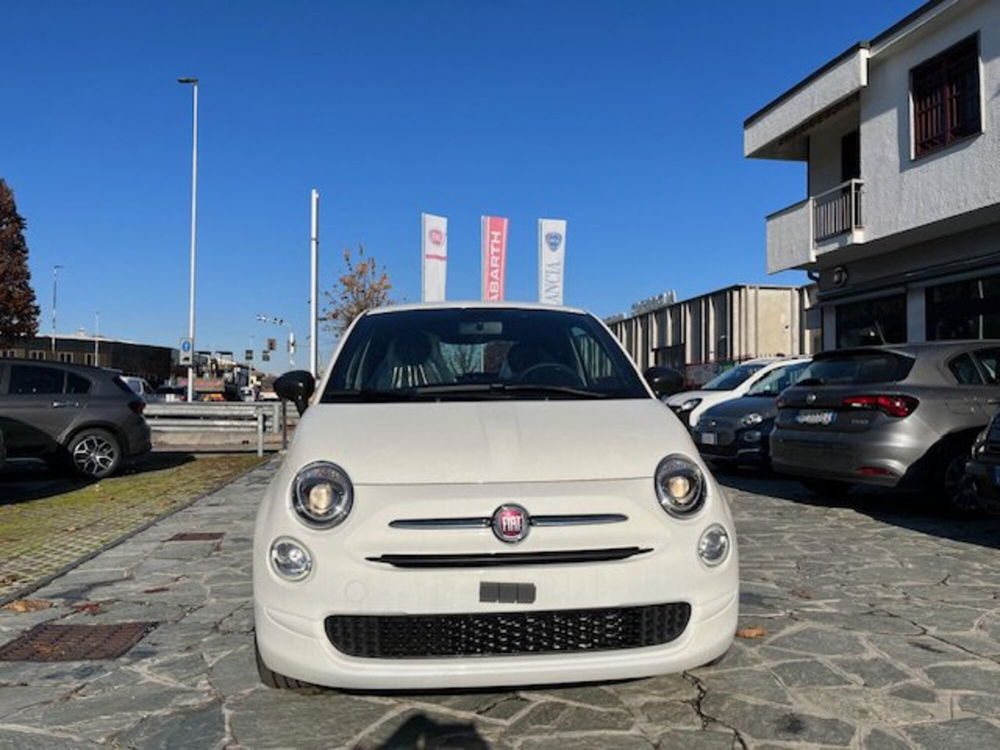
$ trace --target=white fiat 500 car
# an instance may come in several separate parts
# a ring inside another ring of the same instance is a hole
[[[313,684],[350,689],[417,689],[518,685],[632,678],[693,668],[719,658],[733,641],[738,609],[738,564],[733,524],[725,498],[680,422],[656,396],[661,373],[647,372],[651,388],[601,321],[583,311],[545,306],[471,303],[399,306],[369,311],[347,330],[315,394],[312,376],[302,371],[285,374],[275,389],[304,411],[288,453],[261,502],[255,527],[253,587],[258,666],[263,682],[276,688]]]

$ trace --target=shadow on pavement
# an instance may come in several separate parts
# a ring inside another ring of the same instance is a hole
[[[723,486],[746,492],[766,495],[816,507],[848,508],[868,516],[878,521],[934,536],[996,549],[1000,549],[1000,517],[983,515],[957,517],[944,503],[931,496],[913,492],[874,489],[858,486],[852,488],[848,494],[840,496],[823,496],[812,493],[793,479],[776,475],[770,476],[716,471],[715,476]]]
[[[80,489],[94,483],[94,481],[78,477],[69,472],[56,469],[38,459],[8,459],[0,470],[0,506],[47,498]],[[143,455],[132,460],[124,466],[117,476],[129,476],[173,468],[195,460],[192,454],[185,452],[156,452]]]
[[[378,746],[381,750],[408,748],[417,748],[460,747],[469,750],[488,750],[489,745],[471,723],[440,723],[423,714],[417,714],[410,718],[397,728],[393,734]]]

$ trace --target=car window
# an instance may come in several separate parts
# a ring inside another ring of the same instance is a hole
[[[29,365],[13,365],[11,369],[10,382],[8,392],[13,395],[56,394],[62,394],[65,374],[62,370],[49,367]]]
[[[74,373],[67,373],[65,392],[68,394],[86,394],[90,392],[91,383],[88,379]]]
[[[731,390],[736,388],[761,369],[766,365],[757,363],[741,365],[721,373],[702,386],[701,390],[716,390],[720,391]]]
[[[996,347],[991,347],[977,350],[974,355],[979,362],[990,384],[1000,384],[1000,348]]]
[[[983,381],[979,371],[972,357],[969,353],[965,353],[952,359],[948,364],[949,369],[955,377],[958,384],[963,385],[982,385]]]
[[[874,351],[862,351],[858,352],[844,352],[816,358],[808,367],[801,380],[815,380],[822,384],[859,384],[889,382],[895,382],[905,379],[912,368],[914,362],[913,358],[892,352]]]
[[[799,380],[810,362],[797,363],[779,366],[767,373],[747,391],[747,396],[776,396]]]
[[[356,322],[337,359],[321,400],[325,403],[349,401],[402,401],[427,398],[449,399],[626,398],[650,398],[649,393],[615,340],[591,315],[554,310],[526,310],[502,308],[406,310],[368,315]]]

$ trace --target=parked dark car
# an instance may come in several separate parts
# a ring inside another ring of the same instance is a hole
[[[113,372],[88,366],[14,359],[0,360],[0,429],[3,433],[8,457],[38,457],[55,466],[67,468],[89,478],[103,478],[116,472],[126,457],[150,450],[150,430],[143,417],[144,402]]]
[[[993,513],[1000,513],[1000,409],[998,409],[989,425],[978,437],[973,446],[971,459],[967,465],[967,473],[976,501],[980,507]]]
[[[728,400],[711,407],[704,412],[692,431],[692,436],[703,457],[716,466],[749,466],[766,469],[770,467],[769,439],[778,410],[776,400],[780,393],[798,381],[812,360],[803,358],[792,360],[771,370],[742,396]]]
[[[993,415],[989,401],[1000,394],[1000,340],[975,340],[893,345],[829,351],[816,355],[801,380],[778,399],[779,412],[771,439],[772,465],[776,470],[799,476],[809,488],[825,493],[841,491],[856,483],[903,488],[930,489],[958,510],[969,510],[970,498],[965,489],[965,466],[974,440]]]

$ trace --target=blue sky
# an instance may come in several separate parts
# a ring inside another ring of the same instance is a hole
[[[419,300],[419,213],[425,211],[449,216],[449,299],[479,296],[479,216],[494,213],[511,218],[507,289],[509,299],[536,299],[536,217],[568,218],[566,302],[605,316],[669,288],[684,298],[737,282],[803,283],[803,274],[765,274],[764,216],[806,196],[802,164],[744,160],[741,123],[749,114],[856,41],[872,37],[916,7],[916,0],[841,0],[834,15],[827,5],[790,0],[756,2],[401,2],[74,2],[5,0],[3,114],[0,120],[0,175],[10,183],[27,224],[33,280],[43,312],[42,332],[50,332],[52,265],[60,263],[59,330],[93,329],[95,311],[100,311],[102,334],[174,346],[187,329],[191,91],[175,82],[178,76],[200,77],[198,347],[241,351],[281,332],[255,321],[258,312],[290,320],[300,340],[299,364],[307,359],[309,189],[322,192],[322,285],[332,287],[343,248],[361,243],[389,269],[397,300]]]

